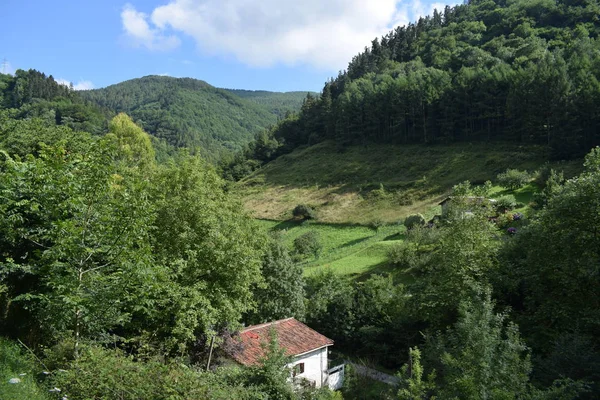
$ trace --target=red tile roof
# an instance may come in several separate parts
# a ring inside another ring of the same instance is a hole
[[[289,318],[283,320],[257,325],[247,327],[234,336],[232,340],[236,341],[236,345],[228,346],[230,348],[229,353],[235,360],[244,365],[253,365],[259,363],[261,359],[266,355],[265,346],[269,344],[271,328],[276,333],[278,342],[281,348],[284,349],[287,356],[296,356],[327,346],[333,345],[333,340],[326,337],[293,318]]]

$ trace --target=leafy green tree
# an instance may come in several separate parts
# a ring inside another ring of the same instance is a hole
[[[497,257],[500,243],[496,238],[496,227],[487,220],[488,209],[481,207],[471,207],[470,213],[466,213],[458,202],[445,223],[439,229],[439,240],[433,247],[431,256],[413,272],[419,275],[419,280],[413,284],[411,290],[413,294],[410,302],[415,314],[440,329],[450,323],[456,312],[460,300],[472,296],[479,285],[489,282],[491,272],[497,268],[498,262]]]
[[[502,186],[508,189],[512,190],[516,190],[526,185],[531,179],[530,174],[526,171],[522,171],[515,169],[507,169],[505,172],[501,173],[497,176],[498,183]]]
[[[420,214],[415,214],[407,217],[404,221],[404,226],[409,230],[417,227],[421,227],[425,225],[426,222],[424,217]]]
[[[303,319],[305,309],[304,300],[304,281],[301,267],[294,263],[286,247],[279,237],[271,237],[263,258],[261,272],[265,282],[254,289],[254,296],[256,303],[256,310],[251,313],[249,317],[252,323],[261,323],[291,317]]]
[[[250,218],[243,212],[239,203],[224,191],[224,183],[209,166],[198,158],[182,155],[179,159],[159,168],[153,179],[152,201],[156,210],[151,242],[156,262],[168,268],[153,301],[156,305],[140,329],[152,329],[166,348],[185,352],[200,337],[210,338],[215,332],[230,326],[235,327],[243,314],[253,310],[253,288],[262,283],[261,264],[266,238]]]
[[[398,391],[398,399],[403,400],[435,399],[435,396],[430,396],[430,392],[435,389],[435,373],[430,373],[424,381],[424,369],[421,363],[421,352],[417,347],[409,349],[409,362],[402,367],[400,374],[400,388]]]
[[[600,236],[598,229],[600,222],[600,150],[596,147],[585,159],[585,170],[581,175],[553,188],[546,206],[528,228],[515,240],[519,250],[509,255],[503,272],[514,279],[524,289],[519,307],[523,309],[522,329],[541,349],[546,348],[561,332],[569,332],[576,327],[581,334],[594,334],[600,323],[600,304],[598,304],[600,283],[596,272],[600,255]]]
[[[491,298],[490,290],[485,289],[482,294],[470,300],[462,301],[459,307],[459,318],[452,328],[442,336],[431,339],[427,351],[434,353],[428,357],[439,357],[439,366],[440,375],[439,398],[450,399],[499,399],[521,397],[528,393],[529,374],[531,370],[531,364],[526,346],[521,339],[516,325],[507,321],[507,314],[494,313],[494,303]]]
[[[16,161],[4,154],[0,177],[2,219],[0,223],[2,253],[0,275],[7,289],[3,297],[3,330],[12,334],[28,334],[37,341],[49,341],[68,333],[74,340],[75,354],[82,339],[92,337],[112,328],[124,325],[130,319],[132,303],[144,304],[136,295],[146,279],[152,279],[151,275],[141,271],[149,260],[148,231],[152,215],[152,208],[144,191],[144,185],[133,175],[122,175],[112,162],[118,150],[110,140],[96,141],[85,154],[68,153],[61,147],[43,148],[38,159],[30,156],[24,161]],[[50,333],[47,337],[37,336]]]
[[[155,153],[149,136],[124,113],[120,113],[112,119],[109,125],[109,132],[116,136],[120,149],[120,154],[126,164],[138,167],[143,170],[150,168],[155,164]]]
[[[312,207],[305,205],[302,204],[298,205],[293,209],[292,214],[295,218],[298,218],[306,220],[313,219],[315,218],[315,213]]]

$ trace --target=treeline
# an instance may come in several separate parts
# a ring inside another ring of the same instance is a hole
[[[14,76],[0,73],[0,109],[12,110],[10,114],[12,119],[37,119],[42,120],[48,125],[59,125],[95,134],[99,134],[107,129],[107,110],[102,110],[97,106],[86,101],[71,87],[59,84],[53,77],[32,69],[27,71],[17,70]]]
[[[327,140],[333,140],[340,145],[368,143],[443,143],[457,141],[503,141],[544,144],[552,148],[554,157],[560,159],[583,156],[591,147],[600,143],[600,35],[599,23],[600,7],[595,0],[569,1],[535,1],[472,0],[465,4],[450,7],[390,32],[352,59],[345,71],[326,83],[319,96],[307,96],[300,114],[282,123],[269,134],[278,141],[281,152]],[[254,159],[251,151],[247,158]]]

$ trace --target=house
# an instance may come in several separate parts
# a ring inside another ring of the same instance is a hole
[[[449,196],[439,203],[438,203],[441,207],[442,211],[441,215],[443,218],[448,216],[452,205],[457,203],[461,203],[468,208],[464,210],[465,214],[473,213],[469,208],[473,209],[473,206],[487,207],[496,203],[496,200],[478,196]]]
[[[237,343],[228,346],[230,355],[234,360],[243,365],[249,366],[257,364],[266,354],[266,344],[270,342],[271,333],[275,333],[279,345],[292,360],[287,366],[292,372],[292,378],[296,381],[302,379],[317,387],[328,386],[332,389],[338,389],[342,384],[344,371],[343,366],[331,369],[328,368],[328,349],[335,342],[293,318],[288,318],[282,320],[246,327],[231,339]]]

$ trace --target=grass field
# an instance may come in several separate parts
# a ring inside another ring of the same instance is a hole
[[[277,159],[238,184],[237,189],[246,207],[266,230],[280,231],[288,247],[292,248],[294,239],[311,230],[318,232],[323,248],[319,257],[305,260],[301,263],[307,276],[327,270],[359,280],[364,279],[374,273],[392,273],[398,281],[408,282],[412,278],[394,270],[386,262],[389,248],[403,240],[403,218],[414,213],[422,213],[427,220],[442,212],[438,202],[446,197],[454,185],[466,180],[477,183],[495,179],[497,174],[509,168],[525,169],[532,172],[543,166],[549,156],[543,148],[532,146],[512,146],[508,144],[458,144],[439,146],[359,146],[347,148],[341,153],[330,143],[322,143],[309,148],[301,149]],[[491,199],[512,193],[522,206],[515,211],[526,212],[537,187],[530,184],[513,192],[498,186],[492,188]],[[291,219],[291,211],[297,204],[308,204],[316,209],[317,221],[298,222]],[[582,161],[578,160],[567,163],[553,163],[552,168],[565,171],[566,177],[578,173]]]
[[[420,212],[431,216],[435,214],[438,202],[444,198],[455,184],[467,180],[476,183],[495,179],[497,174],[509,168],[525,169],[531,171],[539,169],[548,159],[547,151],[541,147],[491,143],[436,145],[374,145],[349,147],[340,152],[334,144],[325,142],[308,148],[299,149],[268,164],[238,184],[237,189],[246,207],[256,218],[282,220],[290,218],[292,209],[298,204],[308,204],[316,209],[319,222],[335,223],[368,224],[374,222],[394,223],[413,213]],[[556,164],[555,168],[570,171],[582,162]]]
[[[317,232],[323,248],[318,258],[312,257],[301,263],[304,268],[305,275],[310,275],[330,269],[336,273],[350,276],[356,279],[364,278],[373,273],[392,272],[386,263],[388,250],[390,246],[402,240],[405,229],[402,225],[390,225],[382,226],[377,229],[365,226],[348,224],[332,224],[308,221],[306,222],[288,221],[258,220],[259,225],[268,230],[280,232],[287,247],[292,248],[294,239],[305,233],[312,231]]]

